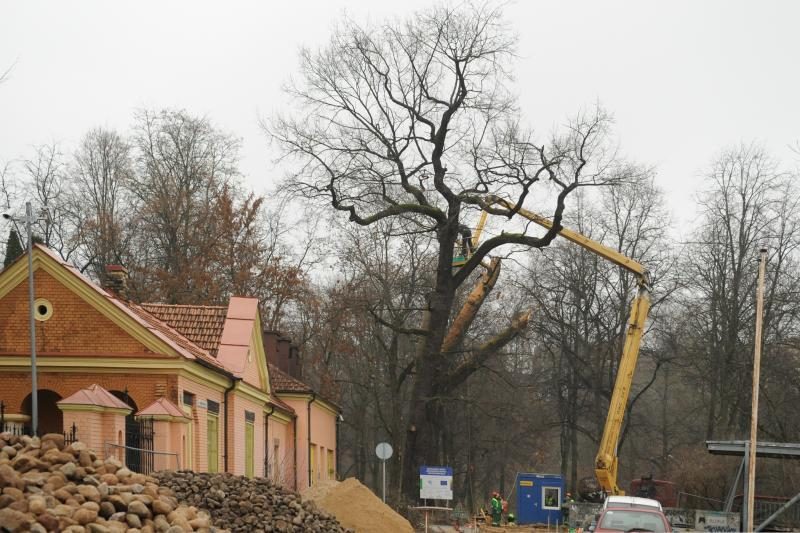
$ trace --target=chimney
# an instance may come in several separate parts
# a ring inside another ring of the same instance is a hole
[[[262,331],[262,337],[265,351],[268,362],[280,368],[280,363],[278,355],[278,346],[277,348],[278,337],[277,333],[269,331]]]
[[[288,374],[292,377],[297,379],[301,379],[300,365],[299,358],[299,350],[297,346],[291,345],[289,350],[288,367]]]
[[[123,265],[106,265],[106,280],[104,286],[105,289],[113,293],[118,298],[125,301],[129,301],[128,280],[128,271]]]
[[[277,344],[277,353],[278,365],[277,365],[280,369],[288,374],[289,372],[289,357],[290,345],[291,343],[289,339],[281,336],[279,336]]]

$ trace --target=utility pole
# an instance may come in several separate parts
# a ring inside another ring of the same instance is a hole
[[[37,221],[40,217],[35,217],[33,213],[31,202],[26,202],[26,209],[24,217],[19,217],[8,214],[3,214],[3,218],[18,222],[24,222],[26,226],[27,242],[28,284],[29,316],[30,341],[31,363],[31,380],[32,384],[31,401],[31,427],[33,435],[38,435],[38,391],[36,357],[36,339],[34,309],[34,283],[32,253],[32,224]]]
[[[748,469],[747,514],[747,522],[745,531],[754,531],[754,506],[757,439],[758,417],[758,410],[762,332],[764,287],[767,253],[766,247],[761,247],[760,252],[760,259],[757,292],[755,326],[755,340],[753,370],[752,399],[751,424],[750,435]]]
[[[34,313],[34,285],[33,272],[32,249],[32,224],[34,220],[32,210],[31,202],[26,202],[26,214],[25,218],[27,235],[28,274],[29,312],[30,343],[31,357],[32,391],[32,432],[34,436],[38,435],[38,388],[37,377],[36,354],[35,324]]]

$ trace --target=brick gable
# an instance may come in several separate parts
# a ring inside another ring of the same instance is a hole
[[[36,322],[37,351],[42,355],[101,355],[106,356],[157,355],[82,298],[41,268],[34,271],[34,285],[37,298],[45,298],[53,304],[53,315],[45,322]],[[28,287],[27,278],[0,299],[0,355],[29,354]]]

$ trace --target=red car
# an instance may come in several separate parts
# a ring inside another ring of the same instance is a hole
[[[630,533],[639,532],[670,533],[672,529],[669,522],[663,513],[657,509],[626,507],[628,508],[607,508],[601,514],[594,529],[594,533]]]

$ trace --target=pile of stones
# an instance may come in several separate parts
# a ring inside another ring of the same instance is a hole
[[[267,533],[272,532],[332,532],[339,533],[350,531],[342,527],[332,515],[320,509],[311,501],[303,502],[298,494],[276,486],[264,478],[250,478],[228,474],[197,473],[190,471],[166,471],[155,474],[161,486],[171,488],[180,502],[207,510],[216,524],[233,532]]]
[[[68,533],[112,533],[116,532],[143,533],[197,531],[220,531],[213,527],[208,513],[189,506],[180,505],[169,489],[159,486],[154,478],[132,472],[114,458],[102,460],[82,442],[66,445],[62,434],[48,434],[40,438],[0,433],[0,531],[29,531],[37,533],[60,531]]]

